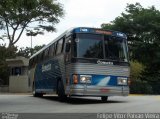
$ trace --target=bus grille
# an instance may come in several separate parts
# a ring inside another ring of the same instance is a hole
[[[125,66],[113,65],[103,65],[99,64],[83,63],[74,63],[76,64],[71,63],[73,64],[68,64],[66,67],[66,73],[69,74],[77,73],[78,74],[91,74],[106,75],[121,76],[129,76],[129,72],[130,72],[129,66]]]

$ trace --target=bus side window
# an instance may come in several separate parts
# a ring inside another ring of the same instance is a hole
[[[38,54],[35,58],[35,66],[38,62]]]
[[[41,57],[42,53],[41,53],[39,54],[38,55],[38,63],[41,63],[41,59],[42,55]]]
[[[58,41],[54,43],[55,45],[55,56],[57,53],[57,49]]]
[[[66,56],[65,61],[68,62],[71,60],[71,38],[69,37],[65,39],[66,41],[65,46],[65,50]]]
[[[63,44],[63,39],[60,39],[57,44],[57,49],[56,54],[60,54],[62,52]]]
[[[54,43],[53,46],[53,56],[57,55],[56,54],[56,43]]]
[[[71,48],[71,37],[67,37],[69,38],[66,38],[65,48],[65,52],[69,53]]]
[[[36,63],[36,57],[33,58],[33,62],[32,66],[34,67]]]
[[[29,68],[30,70],[33,66],[33,59],[34,58],[30,59],[29,64]]]
[[[47,49],[47,59],[49,59],[49,46]]]
[[[51,46],[49,46],[49,58],[51,58],[50,55],[51,50]]]
[[[41,57],[41,62],[45,61],[44,60],[44,52],[43,50]]]
[[[63,53],[64,49],[65,38],[63,38],[62,48],[61,52]]]
[[[46,50],[45,48],[45,53],[44,60],[45,60],[49,58],[49,48],[47,48]]]
[[[49,57],[51,58],[55,56],[55,44],[52,44],[49,48]]]

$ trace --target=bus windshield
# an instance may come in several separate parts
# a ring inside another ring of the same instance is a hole
[[[121,38],[104,35],[92,34],[77,34],[77,36],[75,40],[74,51],[74,57],[81,58],[92,58],[101,59],[116,60],[126,62],[128,62],[127,49],[126,41],[125,40]]]

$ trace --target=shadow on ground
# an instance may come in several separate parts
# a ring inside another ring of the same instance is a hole
[[[55,101],[63,103],[73,104],[77,105],[88,104],[95,104],[110,103],[127,103],[127,101],[121,101],[123,100],[116,101],[118,100],[112,100],[109,98],[107,102],[102,102],[100,98],[101,97],[92,97],[94,98],[88,97],[75,97],[67,98],[65,101],[61,102],[63,101],[59,101],[58,96],[45,96],[41,97],[33,97],[36,98],[41,98],[47,100]]]

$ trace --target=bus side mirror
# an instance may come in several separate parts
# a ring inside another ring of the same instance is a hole
[[[66,45],[65,52],[69,52],[70,50],[70,45],[71,47],[70,43],[66,43]]]

